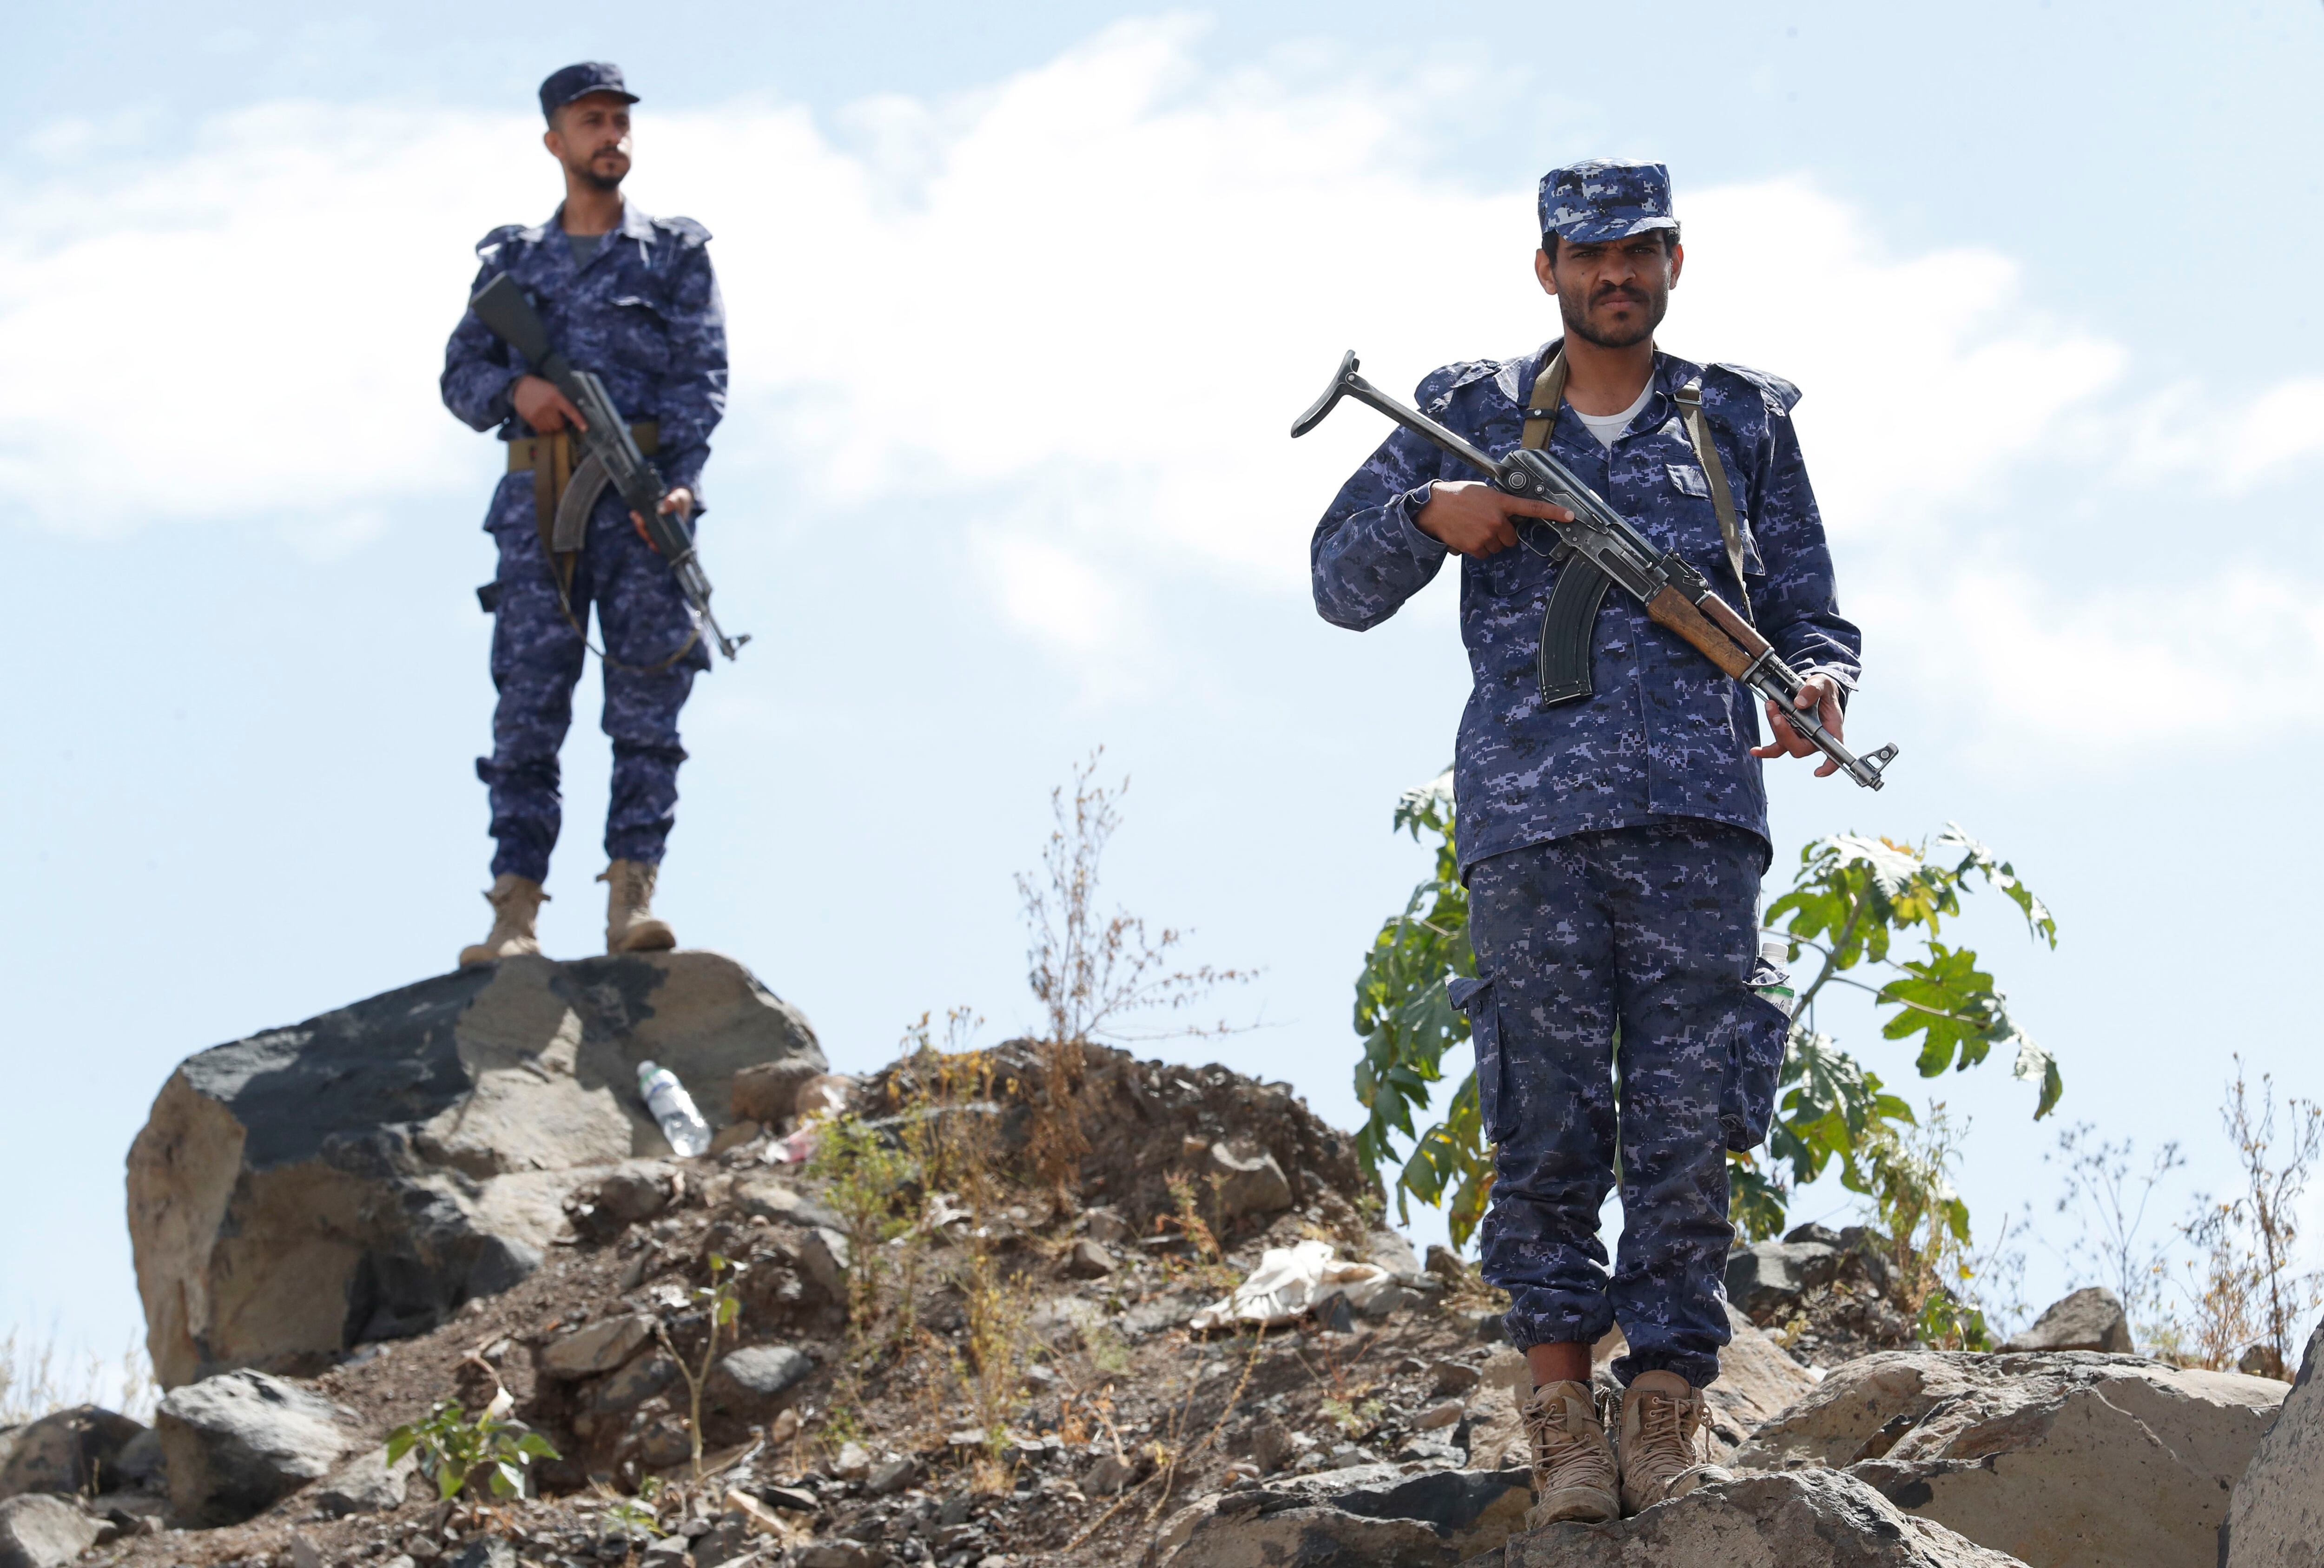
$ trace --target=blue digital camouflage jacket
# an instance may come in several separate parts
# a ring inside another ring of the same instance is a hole
[[[540,226],[505,226],[489,233],[476,246],[481,266],[472,293],[498,272],[509,272],[530,297],[553,342],[576,365],[599,374],[618,408],[632,421],[658,419],[659,445],[654,459],[669,484],[691,487],[700,502],[699,475],[708,454],[710,435],[724,413],[728,370],[723,302],[706,249],[709,231],[689,217],[654,218],[628,202],[619,226],[603,239],[586,264],[576,268],[558,213]],[[512,412],[508,389],[530,366],[467,311],[448,339],[440,386],[444,403],[460,419],[479,431],[498,426],[502,440],[532,433]]]
[[[1609,590],[1594,632],[1591,697],[1545,706],[1536,674],[1543,613],[1558,570],[1545,557],[1555,540],[1546,525],[1529,525],[1525,544],[1482,560],[1463,558],[1459,613],[1474,681],[1454,752],[1458,849],[1462,870],[1490,855],[1568,835],[1689,816],[1724,822],[1768,837],[1761,763],[1748,754],[1760,735],[1757,699],[1617,588]],[[1738,598],[1708,486],[1671,394],[1695,378],[1741,521],[1750,602],[1760,631],[1795,669],[1826,671],[1849,690],[1859,669],[1860,633],[1838,610],[1831,557],[1790,416],[1800,392],[1780,378],[1730,364],[1700,365],[1658,352],[1650,400],[1609,453],[1565,405],[1549,437],[1552,451],[1655,543],[1678,551],[1732,603]],[[1449,551],[1413,523],[1432,481],[1481,478],[1466,464],[1398,427],[1342,489],[1312,537],[1313,590],[1320,614],[1334,624],[1362,631],[1384,621],[1437,574]],[[1416,394],[1419,408],[1496,457],[1520,444],[1526,400],[1557,342],[1523,358],[1454,363],[1426,376]]]

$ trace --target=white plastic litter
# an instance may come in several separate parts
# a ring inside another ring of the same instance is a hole
[[[1310,1239],[1289,1248],[1267,1249],[1258,1267],[1231,1295],[1194,1314],[1188,1326],[1199,1333],[1231,1324],[1247,1324],[1263,1327],[1279,1326],[1315,1309],[1334,1296],[1345,1296],[1351,1309],[1360,1310],[1395,1283],[1387,1269],[1335,1257],[1329,1242]]]

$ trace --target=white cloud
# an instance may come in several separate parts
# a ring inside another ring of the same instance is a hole
[[[945,101],[874,98],[823,125],[798,106],[761,101],[641,119],[637,199],[709,222],[732,314],[736,392],[712,484],[775,463],[823,509],[943,496],[1002,614],[1072,660],[1086,661],[1137,623],[1140,574],[1157,561],[1300,593],[1308,530],[1333,487],[1385,429],[1352,406],[1296,447],[1285,429],[1348,346],[1393,388],[1445,359],[1517,351],[1554,332],[1554,315],[1530,278],[1531,191],[1468,189],[1408,154],[1472,84],[1429,74],[1392,84],[1201,65],[1193,23],[1120,24],[1038,68]],[[316,553],[353,548],[401,502],[477,510],[493,454],[436,402],[441,345],[472,272],[469,245],[494,223],[544,215],[555,187],[531,118],[284,103],[220,116],[187,146],[153,150],[134,126],[55,126],[0,189],[13,218],[0,253],[0,497],[41,526],[114,537],[149,526],[261,518]],[[1975,575],[1922,547],[1938,530],[1978,528],[1956,503],[2066,447],[2092,486],[2160,471],[2231,493],[2279,475],[2324,444],[2324,380],[2291,380],[2186,420],[2186,387],[2125,404],[2126,347],[2038,309],[2008,257],[1974,246],[1896,255],[1864,215],[1802,179],[1682,192],[1691,266],[1663,337],[1677,351],[1761,364],[1803,383],[1802,430],[1855,602],[1895,610],[1884,647],[1934,604],[1977,619],[1976,646],[1996,658],[2181,669],[2180,632],[2136,633],[2116,613],[2147,589],[2044,583],[2006,554]],[[2312,685],[2324,664],[2297,595],[2228,571],[2213,588],[2255,598],[2239,636],[2267,638]],[[2189,722],[2095,705],[2080,719],[2120,737]]]
[[[1908,669],[1924,701],[1950,708],[1952,721],[2021,745],[2247,739],[2324,720],[2324,612],[2310,587],[2246,567],[2231,567],[2198,585],[2099,587],[2070,598],[2010,562],[1989,556],[1922,574],[1892,573],[1854,606]]]

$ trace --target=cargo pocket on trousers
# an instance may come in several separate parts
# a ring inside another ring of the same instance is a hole
[[[1722,1093],[1720,1120],[1728,1149],[1741,1153],[1756,1148],[1767,1138],[1792,1020],[1783,1009],[1753,992],[1747,993],[1738,1010],[1737,1029],[1729,1043],[1725,1086]]]
[[[1510,1130],[1504,1121],[1506,1070],[1494,985],[1489,980],[1456,977],[1447,982],[1447,998],[1452,1008],[1464,1013],[1469,1019],[1478,1086],[1480,1122],[1487,1141],[1498,1144],[1507,1140]]]

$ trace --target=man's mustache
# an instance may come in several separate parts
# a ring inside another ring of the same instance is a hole
[[[1600,287],[1593,296],[1591,301],[1592,305],[1616,299],[1625,300],[1642,306],[1648,302],[1646,295],[1641,291],[1628,286],[1607,285]]]

